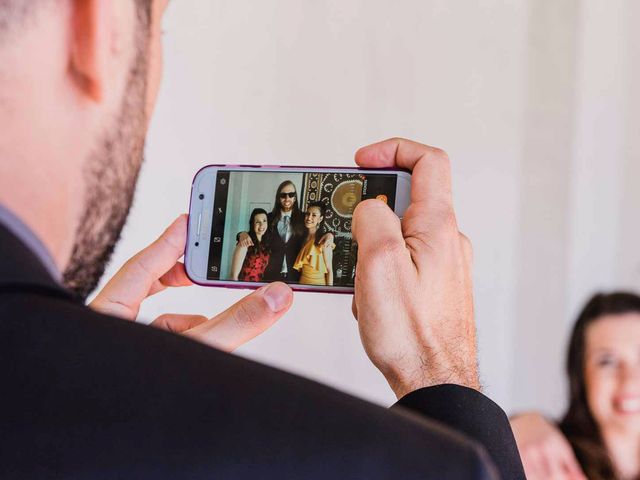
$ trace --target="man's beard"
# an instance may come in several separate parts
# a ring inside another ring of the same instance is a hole
[[[85,179],[85,190],[84,207],[77,230],[70,260],[63,274],[63,281],[66,287],[80,299],[84,301],[97,285],[110,259],[125,223],[130,209],[138,176],[143,159],[146,124],[145,111],[147,67],[146,49],[140,45],[129,74],[120,109],[113,122],[103,134],[96,149],[87,161],[84,173]]]

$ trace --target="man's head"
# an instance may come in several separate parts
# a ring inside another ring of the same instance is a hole
[[[160,22],[167,0],[0,0],[0,133],[0,172],[0,201],[20,216],[41,238],[52,252],[68,286],[81,297],[88,295],[100,278],[122,230],[130,207],[143,156],[144,140],[159,85],[161,64]]]
[[[295,186],[291,181],[288,180],[281,183],[277,189],[276,198],[274,209],[275,210],[279,209],[283,212],[289,212],[297,207],[297,194]]]

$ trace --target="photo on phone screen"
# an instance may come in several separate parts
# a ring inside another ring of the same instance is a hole
[[[212,282],[226,282],[257,283],[281,281],[294,285],[323,288],[353,287],[357,253],[351,230],[353,213],[359,202],[365,199],[378,198],[395,210],[398,174],[383,171],[379,173],[345,172],[262,171],[258,169],[232,170],[219,169],[214,172],[215,180],[208,250],[206,280]]]

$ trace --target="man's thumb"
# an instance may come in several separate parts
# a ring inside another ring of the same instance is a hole
[[[226,351],[232,351],[265,331],[287,312],[293,302],[293,294],[291,288],[282,282],[276,282],[265,286],[245,297],[235,304],[209,321],[199,325],[184,333],[188,336],[204,343]]]

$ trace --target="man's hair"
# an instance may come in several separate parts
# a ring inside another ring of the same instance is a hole
[[[55,7],[55,4],[61,0],[0,0],[0,42],[4,41],[12,32],[17,32],[29,21],[34,17],[36,12],[46,4],[50,7]],[[137,7],[137,13],[139,24],[148,29],[150,22],[152,0],[134,0]],[[113,0],[103,0],[107,2]]]
[[[275,194],[274,205],[273,209],[271,213],[272,218],[270,227],[273,233],[277,234],[277,226],[282,216],[279,195],[285,186],[292,186],[296,194],[296,195],[291,215],[291,226],[294,234],[302,236],[304,233],[304,213],[300,210],[297,189],[294,183],[290,180],[284,180],[278,187]]]

